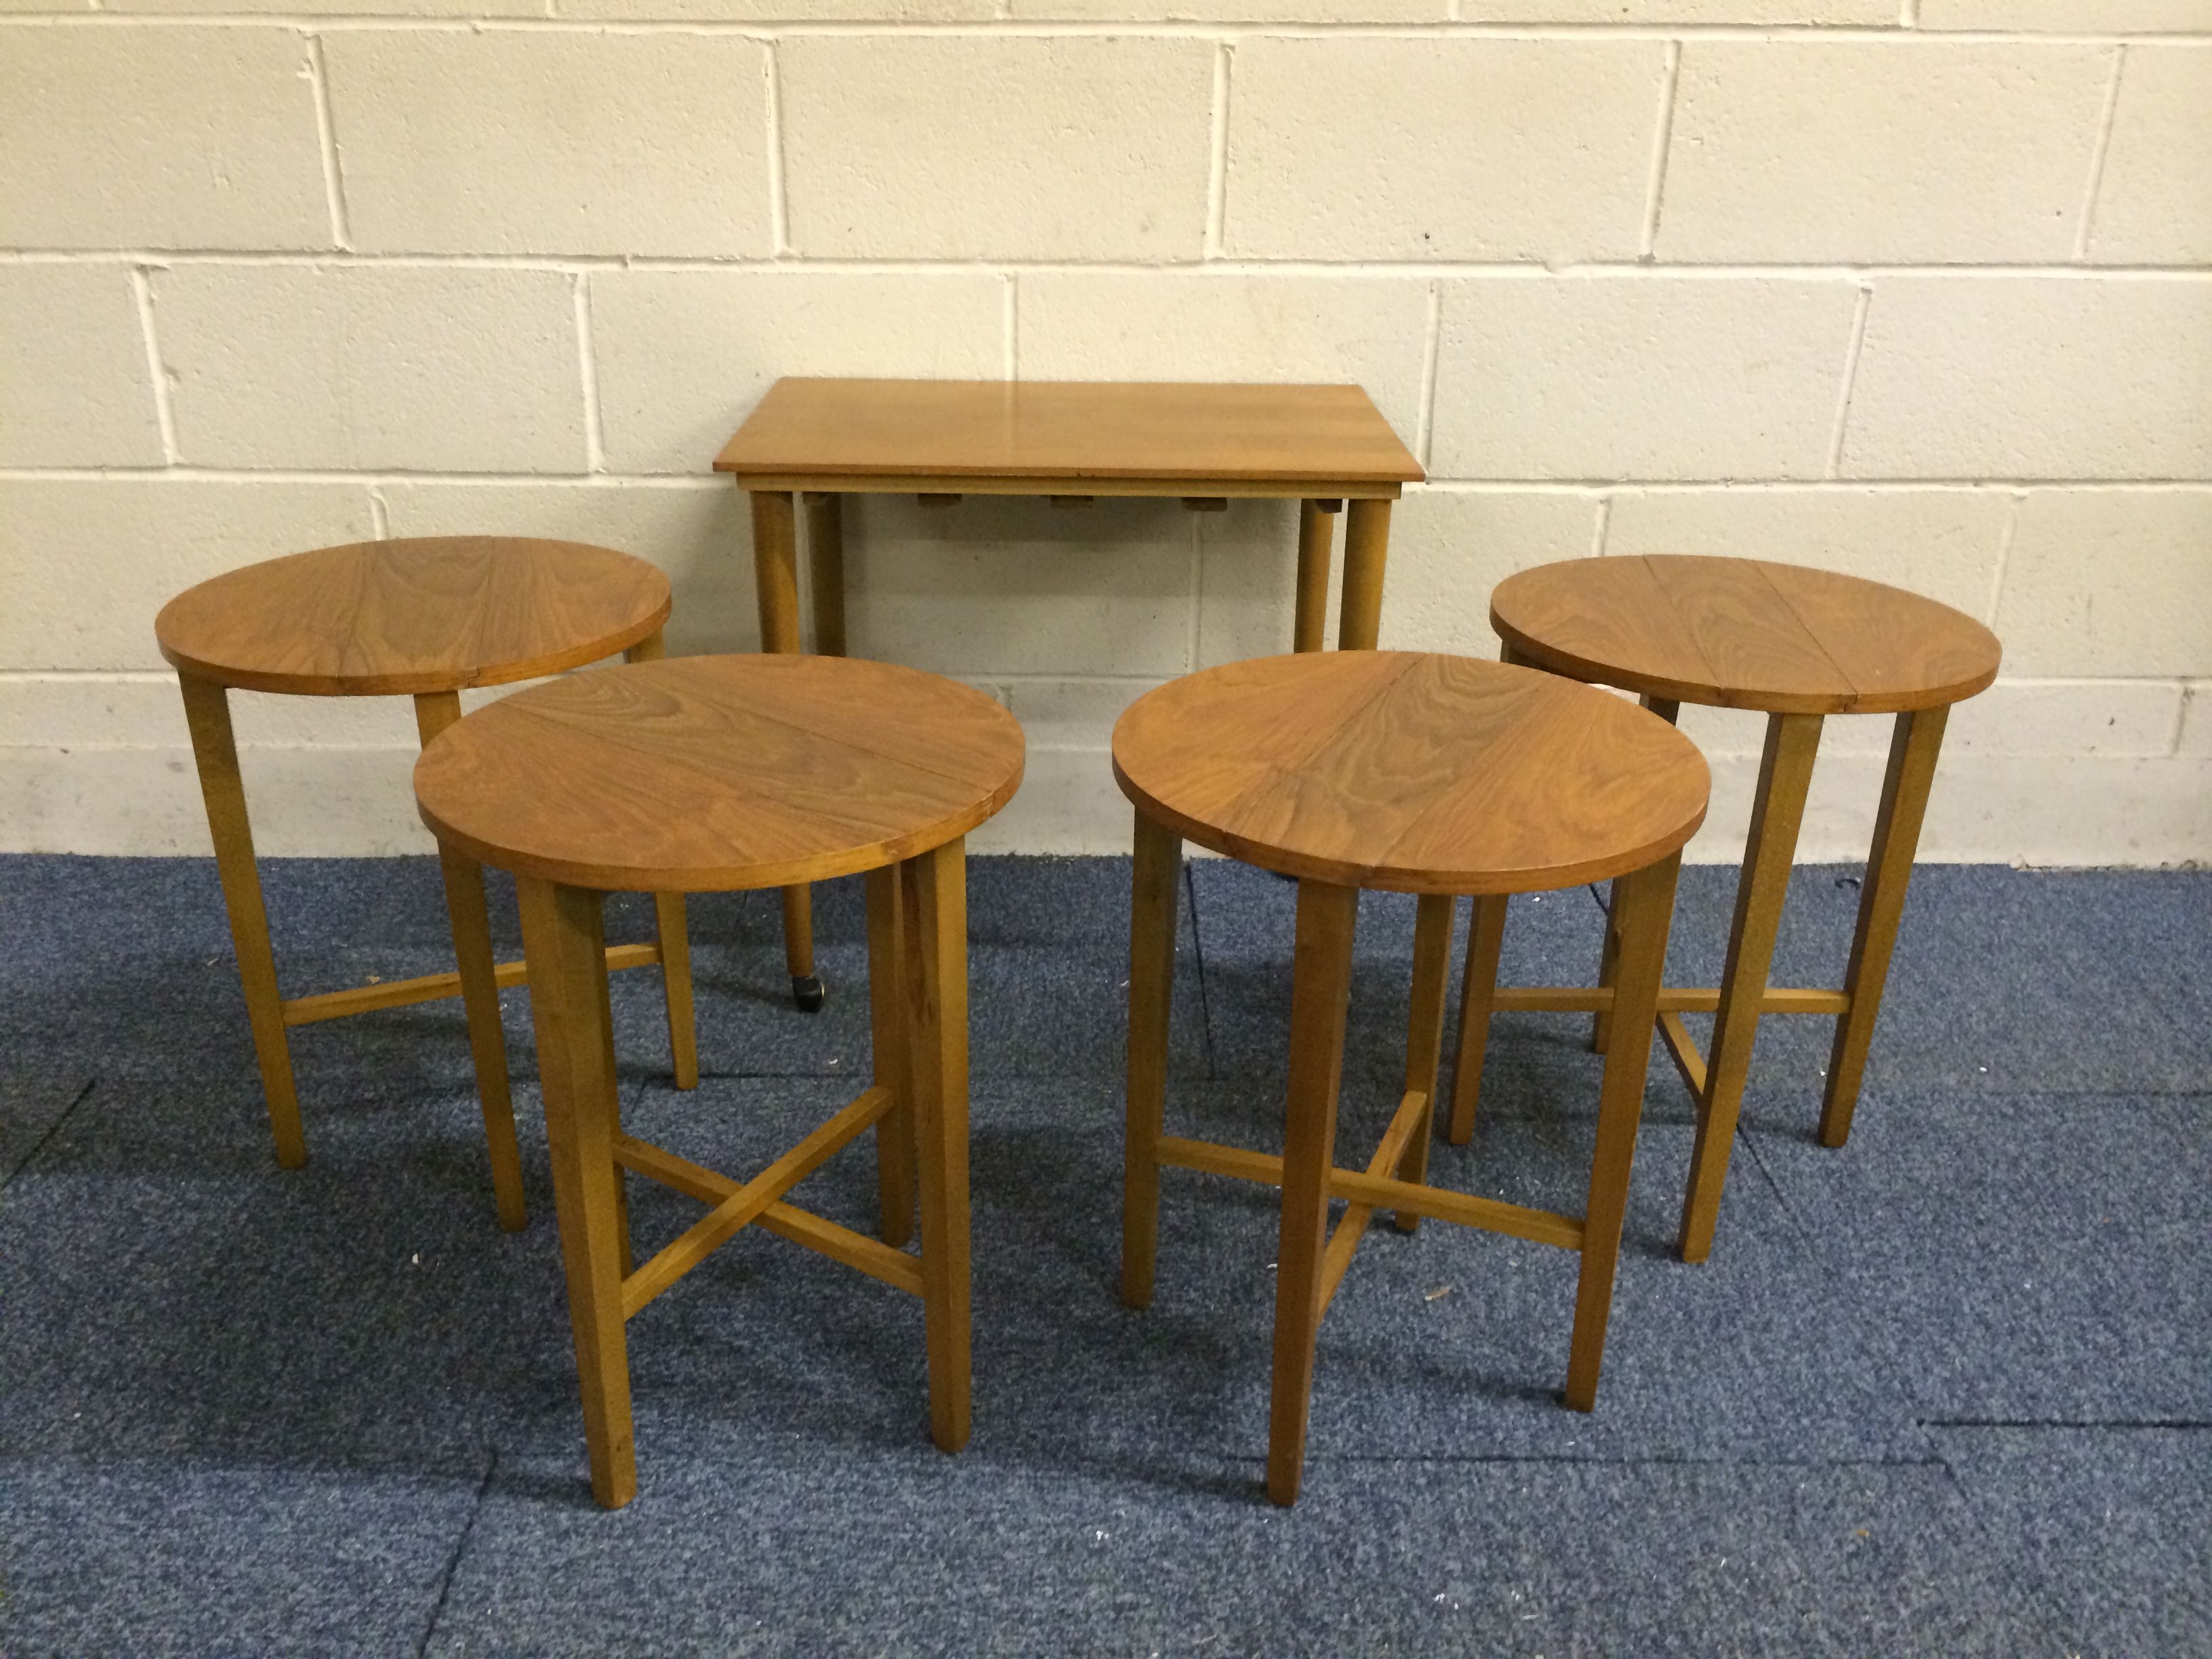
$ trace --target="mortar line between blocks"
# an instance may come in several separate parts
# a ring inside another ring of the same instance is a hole
[[[499,32],[626,35],[650,33],[735,36],[761,40],[806,37],[1140,38],[1219,40],[1248,37],[1258,31],[1249,26],[1176,19],[897,21],[624,20],[520,15],[426,17],[362,12],[345,15],[282,11],[171,13],[73,10],[17,13],[6,16],[0,27],[256,27],[291,31],[465,33]],[[1360,38],[1413,40],[1462,38],[1549,40],[1705,39],[1755,41],[1775,40],[1873,41],[1905,46],[1932,41],[1966,45],[2151,45],[2204,47],[2212,42],[2205,31],[2187,29],[2023,31],[1996,27],[1930,29],[1887,24],[1556,21],[1520,22],[1439,18],[1432,21],[1281,21],[1262,25],[1267,37],[1288,39]]]
[[[167,378],[159,349],[149,270],[143,266],[134,266],[131,270],[132,288],[142,330],[142,340],[149,368],[159,434],[167,467],[174,467],[180,461]]]
[[[380,540],[391,539],[391,534],[388,506],[380,486],[373,484],[367,489],[373,529],[375,538]]]
[[[763,41],[764,111],[771,252],[779,258],[791,252],[781,92],[780,42],[772,39]]]
[[[1226,40],[1216,44],[1213,58],[1209,143],[1209,170],[1206,225],[1202,242],[1203,257],[1211,260],[1223,256],[1225,224],[1225,202],[1232,47]]]
[[[1997,620],[2010,559],[2027,495],[2025,489],[2011,495],[2007,514],[2001,530],[1987,612],[1984,619],[1985,624],[1994,629]]]
[[[1613,493],[1608,492],[1598,497],[1593,530],[1591,557],[1604,557],[1609,538],[1610,524],[1615,497]]]
[[[572,280],[572,299],[577,343],[587,471],[595,474],[604,473],[606,468],[602,412],[597,382],[596,355],[590,304],[589,272],[578,272]]]
[[[1441,326],[1441,283],[1431,282],[1428,290],[1415,449],[1425,473],[1431,465]]]
[[[1872,284],[1863,283],[1857,295],[1839,392],[1831,441],[1826,460],[1824,477],[1828,481],[1838,481],[1847,434],[1849,414],[1863,350],[1873,295]]]
[[[2072,258],[2077,264],[2087,261],[2094,233],[2094,218],[2114,128],[2124,72],[2129,53],[2124,42],[2116,48],[2092,155]]]
[[[319,33],[307,35],[308,74],[317,123],[319,149],[332,240],[338,250],[350,250],[351,241],[349,211],[345,197],[323,43]]]
[[[1656,239],[1659,231],[1678,92],[1682,51],[1680,40],[1670,40],[1667,46],[1661,99],[1655,133],[1653,155],[1650,168],[1646,203],[1639,246],[1639,261],[1647,264],[1654,261]]]

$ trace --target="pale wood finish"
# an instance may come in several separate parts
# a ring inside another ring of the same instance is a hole
[[[797,653],[801,649],[797,571],[798,553],[793,496],[788,491],[754,490],[750,498],[753,532],[757,606],[762,651],[772,653]],[[804,883],[787,886],[781,897],[787,966],[796,994],[805,997],[806,987],[815,981],[810,890]],[[839,595],[842,599],[842,541],[839,556]],[[843,633],[842,615],[837,632]]]
[[[1411,1191],[1419,1191],[1425,1183],[1403,1173],[1403,1165],[1428,1127],[1432,1115],[1432,1096],[1417,1090],[1405,1093],[1364,1172],[1369,1179],[1395,1180]],[[1330,1304],[1371,1220],[1375,1206],[1364,1201],[1350,1202],[1336,1226],[1329,1232],[1322,1261],[1320,1304],[1323,1312]],[[1407,1222],[1419,1220],[1419,1212],[1409,1209],[1396,1212],[1400,1231],[1414,1231]],[[1334,1170],[1329,1182],[1334,1196]]]
[[[1339,647],[1348,650],[1371,650],[1377,647],[1391,507],[1389,500],[1352,499],[1346,512],[1344,589],[1340,617]]]
[[[1121,1299],[1133,1309],[1148,1306],[1152,1294],[1158,1243],[1159,1194],[1157,1148],[1162,1136],[1182,865],[1180,838],[1139,811],[1135,817],[1126,1112]]]
[[[869,958],[872,1060],[875,1085],[890,1091],[893,1105],[877,1127],[879,1233],[884,1244],[902,1249],[913,1237],[915,1203],[915,1136],[905,1012],[908,965],[898,866],[888,866],[866,872],[865,884]]]
[[[496,798],[486,824],[510,825],[521,846],[479,840],[487,860],[517,871],[594,1495],[611,1508],[627,1502],[635,1489],[624,1323],[746,1225],[759,1225],[924,1299],[932,1437],[947,1452],[964,1443],[971,1424],[965,847],[959,828],[933,842],[905,824],[920,791],[934,828],[980,821],[1010,793],[1021,769],[1019,730],[998,705],[934,677],[881,665],[822,657],[763,656],[642,662],[558,684],[594,683],[549,707],[529,775],[485,774],[487,712],[436,737],[417,775],[426,821],[445,832],[443,815],[476,821],[475,792]],[[585,866],[611,887],[596,853],[611,799],[623,790],[654,799],[647,817],[686,822],[672,841],[632,829],[629,889],[649,891],[771,886],[794,860],[812,872],[866,847],[877,1079],[859,1097],[750,1180],[738,1182],[623,1134],[619,1123],[599,887],[543,873]],[[871,1127],[878,1130],[885,1235],[898,1237],[919,1198],[921,1259],[786,1202],[791,1188]],[[622,1171],[633,1170],[707,1202],[708,1213],[638,1267],[630,1263]],[[884,751],[925,757],[930,783],[916,784]],[[879,811],[877,789],[906,800]],[[779,759],[762,750],[805,738]]]
[[[634,1498],[636,1484],[622,1285],[620,1177],[612,1151],[620,1126],[604,952],[601,894],[520,875],[517,884],[532,994],[532,1006],[593,1495],[603,1507],[619,1508]]]
[[[463,994],[460,974],[447,972],[285,999],[282,1005],[286,1026],[307,1024],[374,1011],[458,997]],[[608,945],[605,957],[609,971],[660,964],[662,953],[657,942]],[[502,989],[527,983],[526,963],[518,960],[495,964],[494,981]]]
[[[1677,852],[1655,866],[1622,876],[1616,886],[1622,940],[1617,963],[1615,1023],[1601,1083],[1597,1131],[1585,1214],[1565,1399],[1570,1407],[1586,1412],[1594,1408],[1609,1317],[1621,1228],[1624,1219],[1680,860]]]
[[[1334,526],[1329,508],[1341,504],[1304,499],[1299,503],[1299,534],[1296,575],[1293,650],[1299,653],[1321,651],[1325,642],[1326,612],[1333,556]]]
[[[1805,567],[1741,559],[1656,555],[1639,557],[1570,560],[1519,573],[1500,584],[1492,596],[1492,625],[1521,660],[1569,676],[1676,701],[1794,714],[1892,713],[1948,704],[1986,689],[1997,674],[2002,647],[1989,629],[1951,607],[1899,588]]]
[[[314,696],[414,695],[502,684],[551,674],[613,655],[659,630],[672,608],[667,579],[646,562],[610,550],[559,541],[466,536],[382,541],[331,547],[250,565],[197,585],[167,602],[155,619],[155,636],[165,658],[186,676],[239,689]]]
[[[1508,897],[1503,894],[1478,896],[1474,901],[1462,985],[1461,1018],[1456,1052],[1453,1108],[1447,1135],[1453,1145],[1465,1146],[1471,1137],[1478,1105],[1491,1018],[1503,994],[1496,987],[1507,911]]]
[[[441,872],[485,1133],[497,1216],[503,1230],[520,1231],[528,1219],[514,1118],[498,986],[482,869],[460,849],[440,846]],[[458,691],[418,694],[414,699],[419,739],[426,745],[462,718]]]
[[[1425,1180],[1439,1073],[1450,963],[1450,946],[1456,900],[1449,895],[1423,895],[1418,902],[1409,1007],[1405,1084],[1407,1096],[1419,1094],[1423,1105],[1395,1173],[1399,1179],[1419,1186]],[[1418,1212],[1399,1212],[1395,1224],[1400,1232],[1411,1233],[1418,1229]]]
[[[433,832],[486,863],[574,885],[656,892],[781,887],[899,861],[965,834],[1010,799],[1023,775],[1023,735],[1011,714],[983,694],[936,676],[888,664],[806,654],[678,658],[572,676],[511,696],[474,715],[431,745],[416,770],[418,805]]]
[[[1571,560],[1517,574],[1494,591],[1491,613],[1504,659],[1640,692],[1646,707],[1672,720],[1680,700],[1768,711],[1771,725],[1731,933],[1729,962],[1720,992],[1662,991],[1657,1032],[1699,1104],[1699,1128],[1679,1243],[1685,1261],[1701,1261],[1710,1253],[1757,1018],[1762,1012],[1840,1015],[1825,1086],[1820,1139],[1841,1146],[1856,1105],[1949,705],[1987,687],[1999,669],[2001,644],[1985,627],[1951,608],[1902,590],[1808,567],[1735,559],[1653,556],[1638,559]],[[1893,712],[1897,726],[1844,990],[1770,990],[1765,983],[1822,715]],[[1493,1007],[1565,1007],[1583,994],[1559,988],[1522,988],[1498,994]],[[1680,1011],[1717,1007],[1713,1054],[1701,1055]],[[1608,1002],[1597,1002],[1593,1046],[1605,1048]],[[1609,931],[1599,990],[1610,986],[1613,945]]]
[[[1613,982],[1613,968],[1618,951],[1618,934],[1611,921],[1613,902],[1609,891],[1605,904],[1607,921],[1602,945],[1598,985],[1609,989]],[[1598,1010],[1594,1015],[1590,1045],[1593,1052],[1603,1054],[1607,1045],[1611,1016],[1609,1007]],[[1645,695],[1639,699],[1643,707],[1674,726],[1678,720],[1680,705],[1677,701]]]
[[[653,896],[659,958],[664,972],[664,994],[670,1031],[674,1081],[679,1090],[696,1088],[698,1079],[693,986],[684,894],[678,892],[657,892]],[[625,650],[625,659],[632,663],[664,660],[665,654],[664,635],[658,629],[652,635]]]
[[[1948,710],[1939,708],[1898,716],[1844,982],[1850,1007],[1838,1024],[1826,1078],[1819,1134],[1822,1146],[1839,1147],[1847,1140],[1880,1002],[1893,953]]]
[[[1214,481],[1237,479],[1286,486],[1275,493],[1297,495],[1311,481],[1356,481],[1396,495],[1399,485],[1424,477],[1418,464],[1358,386],[1327,386],[796,379],[779,380],[714,464],[746,480],[835,476],[872,480],[862,488],[945,490],[950,478],[1030,479],[1027,494],[1103,494],[1109,481],[1206,483],[1156,493],[1215,495]]]
[[[304,1166],[307,1155],[277,981],[227,696],[223,685],[180,672],[179,683],[210,827],[279,1165],[289,1169]]]
[[[952,1453],[966,1443],[970,1430],[970,1311],[967,938],[963,841],[956,838],[908,860],[902,868],[908,935],[912,940],[904,1022],[909,1035],[909,1074],[918,1154],[921,1244],[932,1436],[940,1449]]]
[[[1634,870],[1682,847],[1703,820],[1710,780],[1704,760],[1682,735],[1618,699],[1555,677],[1458,657],[1359,651],[1302,654],[1229,664],[1169,683],[1132,704],[1114,728],[1115,777],[1139,809],[1201,846],[1298,878],[1415,892],[1478,893],[1556,888]]]
[[[1358,890],[1306,878],[1299,885],[1294,955],[1290,1066],[1277,1266],[1267,1492],[1278,1505],[1295,1503],[1302,1478],[1316,1339],[1322,1309],[1322,1283]]]
[[[1684,1261],[1703,1261],[1710,1253],[1775,944],[1821,730],[1822,715],[1770,714],[1743,867],[1740,877],[1711,1054],[1707,1058],[1689,1179],[1677,1249]]]
[[[1578,1250],[1584,1232],[1580,1220],[1520,1206],[1338,1167],[1329,1173],[1330,1198],[1375,1207],[1412,1210],[1426,1218]],[[1282,1160],[1279,1157],[1179,1137],[1162,1137],[1158,1146],[1160,1165],[1224,1176],[1279,1188],[1282,1183]]]

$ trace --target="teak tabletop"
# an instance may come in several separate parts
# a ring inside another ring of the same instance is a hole
[[[1518,660],[1657,698],[1789,714],[1894,713],[1954,702],[1988,687],[1996,675],[2002,647],[1989,629],[1954,609],[1905,590],[1833,572],[1777,562],[1708,556],[1650,556],[1564,561],[1516,574],[1498,586],[1492,598],[1492,624]]]
[[[541,677],[611,656],[655,635],[672,611],[669,581],[651,564],[610,550],[561,541],[464,537],[387,540],[331,547],[246,566],[197,585],[165,605],[155,624],[162,654],[187,676],[237,689],[309,696],[422,695]]]
[[[910,488],[952,493],[1154,494],[1166,483],[1191,495],[1251,495],[1394,497],[1424,471],[1360,387],[1349,386],[1018,382],[785,379],[777,382],[715,461],[716,470],[738,475],[750,487],[814,489]]]
[[[513,695],[472,715],[427,747],[415,773],[422,817],[441,841],[494,866],[568,885],[610,890],[703,891],[778,886],[878,867],[962,836],[1004,806],[1023,777],[1024,738],[1013,715],[982,693],[935,675],[884,663],[807,656],[743,655],[673,659],[571,676]]]
[[[1282,498],[1299,502],[1292,648],[1316,652],[1323,647],[1337,516],[1346,520],[1339,647],[1369,649],[1377,643],[1391,503],[1424,471],[1358,386],[1086,383],[786,378],[776,382],[714,464],[750,495],[756,594],[763,650],[792,653],[802,650],[798,574],[801,498],[811,574],[814,652],[837,657],[847,653],[842,495],[912,492],[924,506],[950,507],[965,495],[1046,495],[1056,507],[1089,507],[1099,497],[1179,497],[1191,511],[1222,511],[1231,497]],[[809,890],[794,884],[782,896],[787,961],[797,1006],[817,1010],[825,993],[814,972]]]
[[[1556,889],[1642,868],[1686,844],[1703,820],[1710,786],[1707,765],[1688,738],[1627,702],[1551,676],[1456,656],[1378,651],[1282,656],[1230,664],[1175,680],[1133,703],[1115,726],[1112,743],[1116,780],[1140,810],[1194,842],[1285,874],[1340,884],[1423,893],[1480,894]]]

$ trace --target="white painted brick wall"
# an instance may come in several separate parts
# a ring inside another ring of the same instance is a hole
[[[754,648],[746,513],[708,463],[774,378],[785,374],[1346,380],[1364,385],[1434,475],[1397,507],[1383,643],[1490,653],[1489,587],[1537,562],[1679,550],[1814,562],[1918,589],[1992,622],[2008,647],[2004,678],[1956,714],[1925,842],[1931,857],[2153,864],[2212,855],[2212,0],[0,0],[0,848],[197,853],[206,838],[172,680],[152,647],[152,613],[179,586],[257,557],[356,537],[483,531],[573,537],[635,550],[672,576],[677,651]],[[1112,851],[1129,833],[1103,749],[1118,711],[1167,676],[1287,645],[1295,512],[1267,501],[1193,516],[1172,502],[974,501],[942,511],[877,496],[849,509],[855,647],[961,676],[1015,709],[1033,749],[1024,792],[979,845]],[[423,850],[406,790],[413,733],[402,703],[238,699],[260,843],[271,853]],[[1887,723],[1832,720],[1804,838],[1814,855],[1853,856],[1869,826]],[[1688,712],[1715,760],[1716,810],[1693,856],[1733,857],[1756,769],[1758,719]]]

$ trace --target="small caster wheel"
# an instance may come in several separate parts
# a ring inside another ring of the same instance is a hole
[[[793,996],[796,1006],[801,1012],[810,1013],[820,1012],[826,1000],[826,991],[821,979],[816,975],[793,976],[791,981]]]

